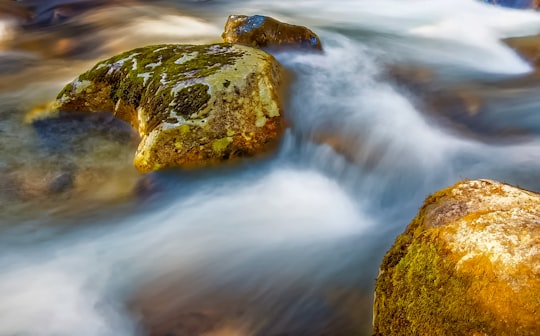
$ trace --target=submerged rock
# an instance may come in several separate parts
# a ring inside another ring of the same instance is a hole
[[[270,17],[258,15],[249,16],[241,15],[230,15],[226,23],[222,36],[225,42],[232,43],[238,43],[257,47],[282,48],[286,47],[321,50],[322,48],[319,37],[313,32],[305,27],[284,23]]]
[[[540,330],[538,315],[540,308],[540,211],[540,195],[504,184],[487,180],[477,180],[458,183],[427,198],[418,215],[398,238],[383,260],[377,281],[374,311],[374,335],[537,335]]]
[[[275,146],[282,132],[283,125],[279,94],[281,74],[281,66],[272,56],[262,51],[244,46],[227,44],[199,45],[155,45],[132,50],[100,62],[65,87],[59,94],[56,101],[45,115],[32,115],[31,119],[56,117],[79,111],[90,112],[111,111],[117,117],[131,124],[139,133],[141,140],[134,159],[135,166],[141,173],[174,166],[197,167],[235,158],[253,156],[269,150]]]

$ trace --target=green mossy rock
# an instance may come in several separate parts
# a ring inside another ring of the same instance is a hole
[[[487,180],[464,181],[428,197],[418,215],[398,238],[383,260],[376,285],[374,312],[374,335],[496,335],[501,336],[540,335],[540,229],[540,195],[504,184]]]
[[[226,23],[222,36],[224,41],[228,43],[238,43],[261,48],[267,47],[276,49],[289,48],[295,48],[321,50],[322,48],[319,37],[309,29],[305,27],[284,23],[267,16],[255,15],[251,16],[239,15],[230,15]]]
[[[155,45],[132,50],[98,63],[90,70],[82,74],[60,92],[52,109],[55,113],[47,113],[46,118],[76,111],[111,111],[117,117],[131,124],[139,133],[141,140],[134,159],[135,167],[142,172],[148,172],[168,167],[177,166],[188,168],[204,166],[236,158],[254,156],[275,147],[282,133],[283,123],[279,94],[282,71],[280,64],[270,55],[260,50],[240,45],[216,44],[212,45]]]

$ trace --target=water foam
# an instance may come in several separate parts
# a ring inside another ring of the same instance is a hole
[[[326,133],[330,131],[348,141],[349,150],[362,161],[368,161],[373,154],[383,158],[384,163],[379,168],[392,167],[392,170],[412,166],[424,165],[424,169],[429,169],[446,160],[447,156],[455,146],[456,140],[451,137],[445,136],[436,128],[426,122],[414,107],[409,100],[387,83],[380,81],[381,64],[376,61],[376,56],[365,48],[340,35],[329,34],[325,35],[327,43],[324,55],[294,54],[282,54],[277,56],[285,65],[298,70],[298,78],[293,87],[291,116],[298,133]],[[361,136],[351,139],[346,139],[346,134],[356,134]],[[395,160],[396,156],[402,159]]]
[[[406,50],[410,45],[423,44],[423,47],[408,52],[411,56],[427,61],[436,59],[437,64],[445,63],[462,66],[486,72],[506,74],[518,74],[530,71],[530,67],[499,40],[509,37],[536,34],[540,31],[540,14],[532,11],[516,10],[489,5],[473,0],[458,0],[454,1],[436,0],[415,0],[406,2],[383,0],[377,2],[361,0],[344,0],[336,1],[329,7],[326,1],[319,0],[311,1],[296,1],[294,7],[285,2],[272,2],[271,6],[266,2],[257,0],[247,4],[244,10],[252,12],[260,12],[262,7],[286,19],[290,16],[300,23],[305,22],[315,29],[319,27],[323,29],[342,29],[354,31],[368,31],[394,35],[398,40],[394,42],[394,47]],[[403,39],[410,40],[400,45]],[[395,53],[404,53],[397,49]]]

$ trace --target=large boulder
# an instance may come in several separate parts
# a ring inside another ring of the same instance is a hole
[[[418,215],[398,238],[383,260],[377,281],[374,310],[374,335],[529,335],[538,335],[540,331],[540,238],[540,195],[504,184],[487,180],[464,181],[428,197]]]
[[[117,117],[131,124],[142,137],[133,162],[139,171],[146,172],[173,166],[188,167],[198,167],[236,158],[253,156],[267,151],[276,145],[282,132],[283,124],[279,94],[282,68],[274,57],[260,50],[245,46],[226,44],[208,45],[155,45],[132,50],[100,62],[65,87],[59,94],[56,101],[47,113],[29,116],[34,123],[41,118],[61,117],[77,112],[91,112],[110,111]]]
[[[320,50],[322,49],[319,37],[309,29],[305,27],[284,23],[267,16],[255,15],[251,16],[239,15],[230,15],[226,23],[224,31],[222,35],[224,41],[228,43],[238,43],[252,46],[262,48],[266,47],[275,49],[294,48]]]

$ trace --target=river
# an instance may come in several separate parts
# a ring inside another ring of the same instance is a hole
[[[0,2],[0,289],[0,336],[262,335],[370,335],[374,283],[383,254],[416,213],[426,195],[463,179],[490,178],[540,192],[540,81],[533,68],[500,40],[506,38],[540,33],[540,13],[492,6],[474,0],[368,0],[124,1],[66,1]],[[280,20],[309,27],[320,35],[325,53],[278,52],[274,55],[292,74],[285,110],[290,126],[278,151],[268,159],[244,161],[240,165],[186,172],[173,169],[141,177],[131,164],[138,139],[129,128],[105,116],[34,127],[24,120],[29,111],[52,100],[63,85],[98,61],[119,52],[147,44],[218,42],[228,14],[267,14]]]

